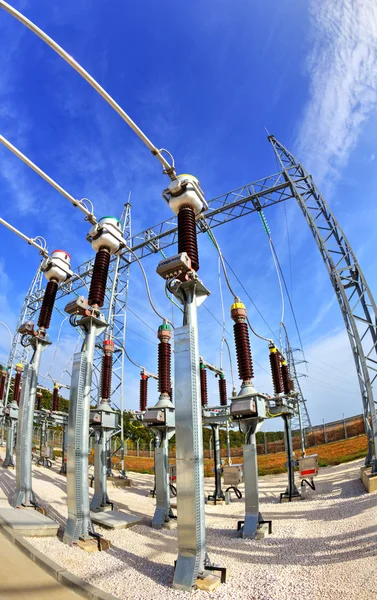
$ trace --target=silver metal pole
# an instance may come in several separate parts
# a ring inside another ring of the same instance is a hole
[[[232,463],[231,457],[230,440],[229,427],[229,423],[227,420],[226,425],[226,435],[227,453],[227,460],[229,467]]]
[[[33,435],[33,424],[37,386],[37,381],[42,351],[51,343],[46,340],[36,337],[31,339],[31,344],[34,348],[34,353],[30,362],[25,368],[23,376],[19,408],[18,430],[16,450],[16,488],[10,504],[14,507],[34,507],[38,504],[32,489],[32,457]]]

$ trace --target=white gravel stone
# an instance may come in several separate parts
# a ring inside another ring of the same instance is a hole
[[[279,504],[279,495],[286,487],[286,475],[260,477],[261,509],[264,519],[273,519],[273,532],[263,540],[243,540],[235,536],[237,521],[244,517],[244,500],[236,500],[230,505],[206,506],[206,520],[208,553],[214,563],[228,568],[229,582],[210,593],[197,591],[192,594],[171,589],[173,566],[177,553],[177,530],[151,530],[150,523],[156,501],[146,496],[153,485],[153,476],[132,473],[134,487],[122,489],[110,488],[109,494],[117,509],[144,516],[143,522],[129,529],[111,531],[97,526],[96,530],[113,543],[109,551],[89,554],[77,548],[70,548],[62,543],[61,535],[67,514],[66,499],[66,478],[58,474],[58,464],[49,469],[34,466],[34,490],[49,516],[59,522],[62,526],[59,538],[28,538],[29,542],[50,558],[77,576],[123,600],[152,600],[182,598],[265,600],[377,600],[377,494],[366,494],[358,476],[362,461],[322,469],[316,481],[317,491],[308,491],[306,501]],[[0,506],[8,506],[7,498],[14,488],[15,473],[0,468]],[[212,491],[214,480],[206,479],[206,492]]]

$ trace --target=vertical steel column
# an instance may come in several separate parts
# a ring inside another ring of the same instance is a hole
[[[175,355],[175,392],[177,485],[178,523],[178,554],[173,583],[173,588],[191,591],[196,584],[197,576],[204,572],[206,559],[204,482],[202,427],[202,413],[200,393],[199,354],[197,314],[197,306],[209,293],[196,279],[180,284],[179,290],[183,290],[183,298],[176,294],[184,305],[184,325],[175,329],[174,343]]]
[[[253,424],[247,433],[247,444],[243,445],[244,468],[245,498],[245,517],[244,524],[240,531],[242,538],[255,538],[258,529],[259,521],[259,504],[258,481],[258,467],[257,456],[256,433],[256,428]]]
[[[219,424],[210,424],[213,432],[214,448],[214,463],[215,485],[215,490],[213,495],[208,496],[208,501],[214,501],[215,505],[217,500],[226,500],[221,488],[221,460],[220,447],[219,428]]]
[[[84,317],[77,324],[87,331],[82,351],[74,355],[71,383],[68,419],[67,464],[67,487],[68,517],[63,538],[63,542],[69,545],[76,544],[79,538],[88,539],[92,526],[90,518],[88,474],[88,447],[89,417],[93,360],[97,336],[105,330],[107,323],[95,317]]]
[[[6,444],[6,456],[2,465],[5,468],[15,468],[13,457],[14,449],[15,433],[16,429],[17,419],[13,418],[8,418],[8,426]],[[7,405],[11,407],[15,410],[19,409],[18,408],[15,402],[13,401]],[[12,404],[16,405],[12,407]]]
[[[231,465],[232,461],[231,460],[230,439],[229,430],[229,423],[227,420],[226,425],[226,435],[227,453],[227,459],[228,465]]]
[[[94,443],[95,447],[94,456],[94,473],[95,491],[90,506],[91,511],[97,512],[107,506],[110,506],[110,503],[107,492],[107,463],[106,459],[108,443],[109,441],[107,431],[103,428],[99,428],[94,430]]]
[[[60,474],[65,474],[66,476],[67,471],[66,464],[66,460],[67,446],[66,448],[67,442],[67,427],[68,426],[64,425],[62,439],[62,461],[61,465]]]
[[[152,528],[161,529],[173,516],[170,504],[170,485],[169,470],[168,439],[174,435],[174,431],[160,430],[156,429],[152,429],[159,440],[159,443],[155,445],[154,459],[155,465],[155,481],[156,507],[152,522]]]
[[[285,442],[287,459],[288,475],[288,485],[285,494],[281,494],[281,499],[287,498],[290,502],[292,498],[300,496],[300,494],[295,484],[295,480],[294,471],[295,463],[293,447],[292,440],[292,434],[291,423],[292,415],[288,414],[283,415],[284,428]]]
[[[20,398],[17,441],[16,450],[16,489],[10,504],[14,507],[35,507],[37,503],[32,488],[32,456],[33,434],[33,425],[38,373],[42,351],[50,344],[47,340],[35,337],[31,339],[31,344],[34,348],[34,352],[30,363],[25,367]]]

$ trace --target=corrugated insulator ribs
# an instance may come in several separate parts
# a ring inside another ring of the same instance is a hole
[[[41,392],[37,392],[36,397],[36,410],[41,410],[41,404],[42,394]]]
[[[246,322],[236,322],[233,327],[234,333],[236,350],[238,367],[239,377],[242,381],[251,380],[254,376],[248,329],[248,326]]]
[[[48,283],[46,287],[41,308],[39,315],[38,322],[38,328],[42,327],[45,329],[49,328],[54,305],[57,291],[58,289],[58,284],[56,280],[51,279]]]
[[[289,369],[288,364],[284,361],[282,362],[281,363],[281,373],[282,377],[283,389],[285,394],[289,394],[291,390],[291,387],[290,382],[291,382]]]
[[[111,395],[112,366],[112,354],[104,354],[102,359],[101,378],[101,390],[100,395],[102,400],[109,400]]]
[[[272,375],[273,386],[275,394],[279,394],[283,392],[283,385],[281,368],[280,357],[276,349],[277,348],[270,348],[270,363]]]
[[[207,372],[204,366],[200,365],[200,382],[201,398],[201,402],[203,407],[207,406],[208,402],[208,398],[207,379]]]
[[[3,399],[4,397],[6,378],[6,374],[2,374],[1,376],[0,383],[0,403]]]
[[[105,247],[101,247],[97,253],[94,264],[88,300],[89,305],[92,306],[97,305],[100,309],[104,303],[110,258],[110,251]]]
[[[186,206],[180,209],[178,215],[178,253],[186,252],[191,260],[192,267],[195,271],[199,271],[199,260],[196,225],[195,214],[191,207]]]
[[[21,387],[21,379],[22,373],[20,372],[16,372],[14,379],[13,401],[14,400],[19,406]]]
[[[145,411],[147,406],[148,388],[148,377],[145,375],[141,375],[140,384],[140,388],[139,407],[140,411],[144,412]]]
[[[220,405],[222,406],[226,406],[227,404],[227,395],[226,382],[225,378],[220,376],[218,381],[219,389]]]
[[[158,388],[160,393],[170,394],[171,386],[171,346],[169,342],[161,342],[158,347]]]
[[[52,405],[52,411],[59,411],[59,391],[57,387],[55,387],[53,388]]]

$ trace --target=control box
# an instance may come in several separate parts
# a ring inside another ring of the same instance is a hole
[[[299,471],[301,479],[311,478],[317,475],[319,470],[318,461],[318,457],[317,453],[312,455],[309,455],[298,459]]]
[[[240,484],[244,482],[244,473],[242,464],[235,464],[237,465],[225,466],[223,468],[223,480],[224,486],[233,486],[237,487]]]

